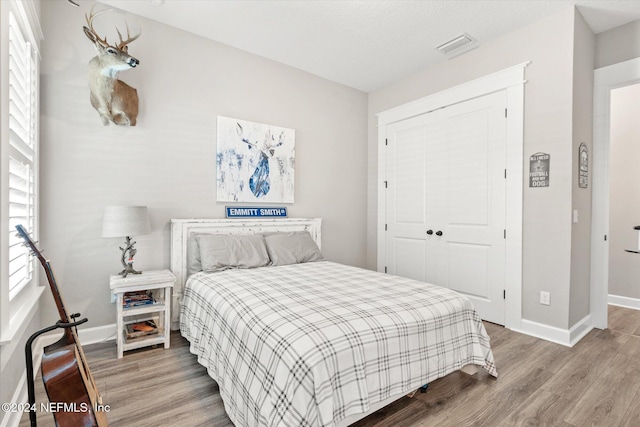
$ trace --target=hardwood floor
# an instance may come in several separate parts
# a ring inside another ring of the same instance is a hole
[[[430,384],[427,393],[403,398],[353,425],[359,427],[434,427],[483,426],[491,427],[542,426],[577,427],[591,426],[624,427],[640,426],[640,311],[609,306],[609,330],[593,330],[576,346],[569,348],[517,333],[486,322],[500,377],[496,380],[481,370],[473,377],[457,372]],[[233,426],[226,415],[215,383],[189,352],[187,343],[177,332],[172,334],[171,349],[151,348],[126,353],[123,359],[117,360],[114,342],[86,346],[85,351],[105,404],[111,405],[108,417],[111,426],[139,427],[154,426]],[[42,427],[54,426],[53,415],[38,412],[38,425]],[[37,402],[48,401],[39,377],[36,383]],[[28,425],[28,413],[22,417],[20,427]]]

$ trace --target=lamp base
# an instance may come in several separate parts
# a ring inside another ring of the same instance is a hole
[[[127,264],[126,268],[122,270],[122,271],[118,274],[124,278],[127,277],[128,274],[142,274],[142,272],[140,271],[135,270],[132,265],[132,263],[128,263],[130,264]]]
[[[124,268],[119,274],[124,278],[129,274],[140,274],[143,272],[134,270],[133,265],[133,258],[137,251],[134,247],[135,241],[132,242],[130,237],[128,235],[125,240],[125,246],[118,248],[122,251],[121,262]]]

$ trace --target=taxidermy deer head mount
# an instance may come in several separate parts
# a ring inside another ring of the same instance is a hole
[[[136,89],[117,79],[117,75],[121,71],[134,68],[139,64],[139,60],[128,54],[128,44],[137,39],[141,33],[131,38],[127,24],[127,39],[123,40],[119,30],[115,28],[121,41],[116,45],[110,45],[105,38],[99,37],[93,26],[94,19],[100,14],[111,9],[106,9],[93,13],[93,8],[89,15],[85,15],[88,27],[84,26],[84,32],[93,44],[98,54],[90,60],[88,70],[90,97],[91,104],[98,112],[102,120],[103,125],[108,125],[110,121],[118,125],[135,126],[138,113],[138,97]]]

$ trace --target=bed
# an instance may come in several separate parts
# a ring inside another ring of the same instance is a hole
[[[218,384],[227,414],[236,426],[346,426],[430,382],[457,370],[478,365],[497,378],[488,336],[480,319],[469,301],[453,291],[420,282],[323,260],[321,252],[321,219],[289,218],[266,220],[172,220],[172,269],[177,278],[174,299],[181,334],[190,342],[190,350]],[[255,243],[258,250],[247,268],[227,268],[219,262],[217,254],[231,241],[239,245],[239,253]],[[288,252],[287,248],[297,248],[304,237],[304,249]],[[200,269],[214,272],[199,271],[194,259],[200,254]],[[261,241],[265,242],[267,257],[266,263]]]

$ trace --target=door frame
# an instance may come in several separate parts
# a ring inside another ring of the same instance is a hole
[[[593,328],[606,329],[608,325],[607,313],[608,301],[609,245],[603,238],[609,234],[609,166],[610,144],[610,106],[611,90],[640,82],[640,57],[594,70],[594,101],[593,124],[593,166],[591,260],[590,281],[591,279],[590,308]]]
[[[503,90],[507,90],[506,157],[506,204],[505,220],[506,224],[505,265],[505,328],[521,330],[522,314],[522,222],[524,171],[523,145],[524,141],[524,69],[530,62],[525,62],[393,108],[377,114],[378,122],[378,179],[377,270],[383,272],[385,268],[386,242],[385,234],[386,210],[385,182],[386,178],[386,152],[385,148],[386,126],[395,122],[431,112],[437,109]]]

